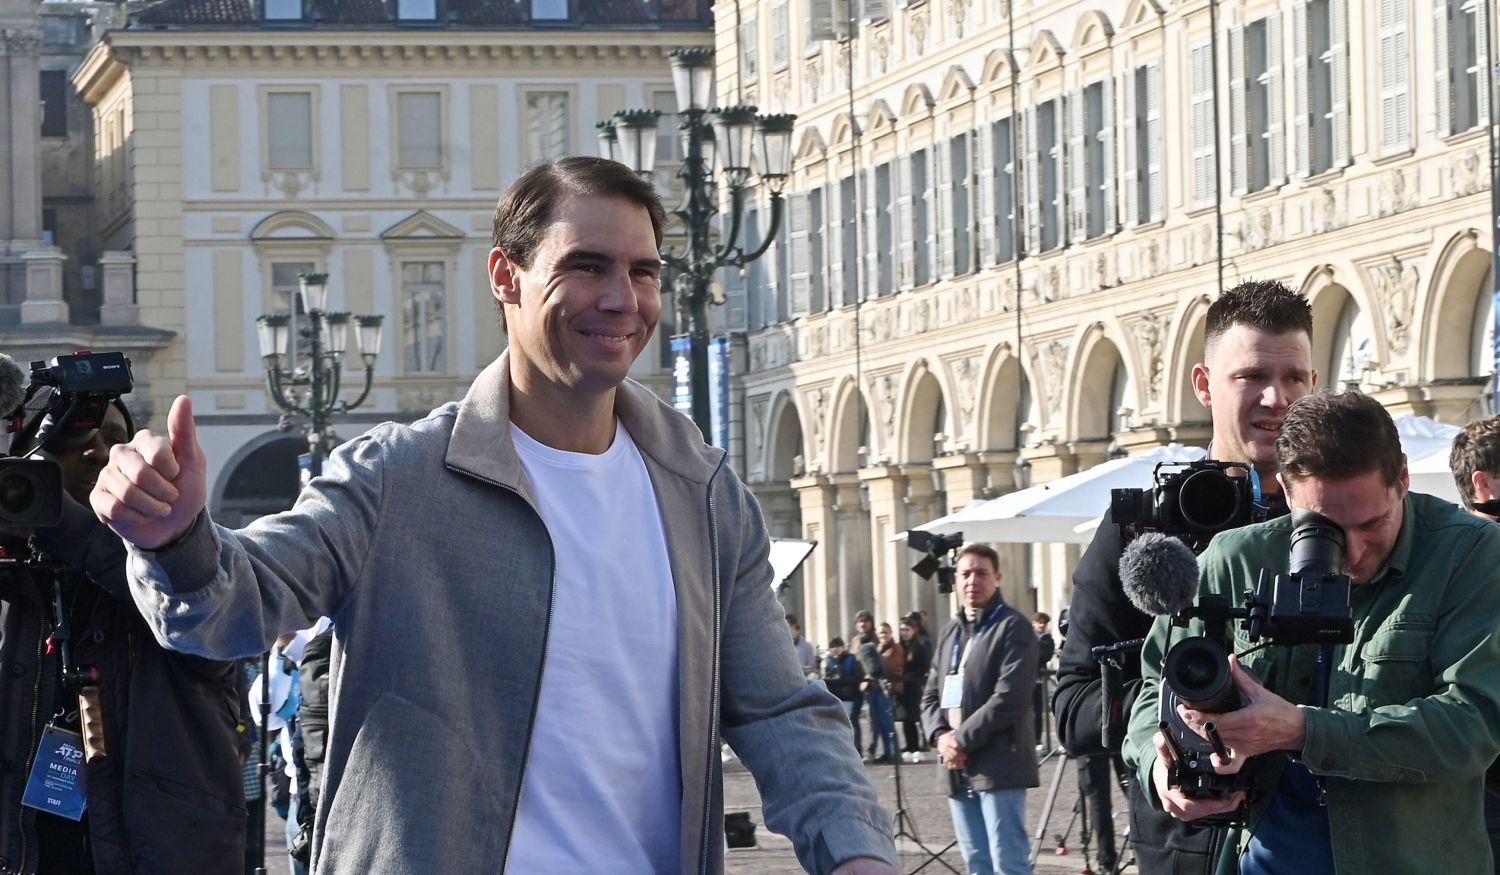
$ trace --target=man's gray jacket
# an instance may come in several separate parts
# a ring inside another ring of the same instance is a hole
[[[317,874],[502,872],[524,779],[533,728],[546,650],[555,574],[554,551],[510,438],[507,355],[480,374],[462,402],[446,404],[412,426],[385,424],[340,448],[291,511],[261,519],[239,533],[211,525],[203,514],[183,541],[161,552],[132,550],[130,567],[133,596],[158,638],[169,647],[218,659],[260,654],[276,636],[323,614],[333,618],[337,639],[331,666],[331,719],[323,791],[316,811],[314,861]],[[896,861],[890,823],[856,757],[843,709],[820,685],[805,681],[772,589],[766,530],[754,499],[726,464],[724,451],[704,445],[694,425],[628,380],[616,394],[616,412],[641,450],[661,509],[678,604],[682,872],[711,873],[722,870],[721,732],[758,781],[767,828],[790,836],[803,867],[819,873],[857,855]],[[625,580],[568,585],[630,585]]]

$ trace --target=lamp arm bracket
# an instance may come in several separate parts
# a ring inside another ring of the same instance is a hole
[[[779,230],[784,210],[784,201],[781,195],[773,193],[771,197],[772,211],[769,226],[760,245],[754,252],[747,255],[736,246],[740,256],[736,259],[724,259],[735,266],[741,267],[762,257],[774,241]]]

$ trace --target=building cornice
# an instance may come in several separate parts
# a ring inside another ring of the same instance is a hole
[[[333,30],[321,28],[304,30],[119,30],[109,33],[85,61],[80,78],[95,60],[101,51],[128,65],[267,67],[290,69],[340,67],[416,68],[429,67],[444,69],[485,68],[496,73],[495,64],[515,65],[525,71],[548,65],[601,67],[651,65],[667,69],[668,55],[674,49],[707,45],[712,35],[705,32],[613,32],[501,31]]]

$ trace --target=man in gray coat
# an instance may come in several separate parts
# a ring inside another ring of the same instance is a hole
[[[948,796],[956,837],[970,875],[1019,875],[1031,872],[1024,815],[1026,789],[1039,785],[1033,706],[1039,647],[1029,619],[1004,602],[998,589],[1001,578],[998,553],[986,544],[969,544],[960,550],[956,574],[962,608],[939,637],[922,703],[924,729],[940,756],[939,783]]]
[[[843,709],[825,689],[804,679],[772,591],[767,532],[753,497],[693,425],[626,376],[656,327],[661,307],[659,248],[665,213],[652,188],[620,163],[572,157],[532,168],[505,193],[497,208],[489,274],[511,347],[478,377],[466,397],[409,426],[384,425],[341,447],[293,508],[237,532],[213,526],[205,511],[205,465],[187,397],[175,400],[164,436],[145,433],[114,453],[91,499],[96,513],[129,543],[132,593],[158,639],[176,649],[228,658],[259,653],[279,633],[326,614],[336,627],[323,789],[315,816],[313,870],[318,873],[719,872],[722,868],[722,784],[718,738],[722,734],[758,781],[768,828],[790,836],[804,869],[819,873],[891,875],[896,860],[889,822],[851,746]]]

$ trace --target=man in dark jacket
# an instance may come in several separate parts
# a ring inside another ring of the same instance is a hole
[[[1477,516],[1500,523],[1500,415],[1469,422],[1455,438],[1450,453],[1450,469],[1465,508]],[[1500,761],[1496,761],[1486,773],[1484,804],[1486,828],[1489,834],[1497,873],[1500,873]]]
[[[1213,427],[1209,458],[1250,463],[1256,471],[1268,505],[1283,513],[1286,505],[1280,496],[1274,442],[1288,406],[1315,386],[1311,349],[1311,309],[1304,297],[1275,282],[1250,281],[1229,290],[1210,306],[1206,319],[1204,361],[1194,366],[1191,377],[1198,400],[1210,411]],[[1123,591],[1117,567],[1126,540],[1107,512],[1074,574],[1069,629],[1061,654],[1053,706],[1062,745],[1072,757],[1118,751],[1123,725],[1110,746],[1104,744],[1099,664],[1090,652],[1094,647],[1143,638],[1150,631],[1153,618],[1133,608]],[[1210,872],[1223,837],[1220,830],[1176,822],[1148,803],[1132,777],[1130,785],[1131,839],[1142,872],[1170,874]],[[1141,684],[1138,652],[1119,653],[1124,684],[1122,715],[1128,713]]]
[[[0,769],[0,871],[30,875],[190,875],[238,870],[244,855],[246,819],[237,728],[242,682],[237,665],[166,651],[155,642],[127,592],[124,545],[83,505],[112,446],[126,441],[132,428],[123,405],[110,407],[99,428],[54,431],[40,450],[61,466],[65,491],[62,523],[35,531],[28,543],[14,530],[3,537],[11,557],[35,551],[62,565],[55,576],[48,566],[0,566],[0,663],[8,668],[0,692],[0,755],[9,767]],[[43,731],[67,741],[84,732],[86,804],[79,820],[21,805]],[[72,670],[97,670],[97,682],[86,688],[97,702],[81,715],[79,692],[62,684],[61,634],[53,606],[53,586],[61,586],[71,641]],[[43,389],[28,408],[36,414],[16,436],[15,451],[30,451],[50,390]]]
[[[998,587],[1001,577],[997,552],[986,544],[970,544],[961,549],[955,570],[963,608],[940,635],[922,704],[924,729],[940,755],[939,784],[948,796],[958,842],[968,873],[1018,875],[1031,872],[1025,822],[1025,790],[1039,785],[1032,706],[1038,656],[1037,638],[1027,618],[1003,602]]]

